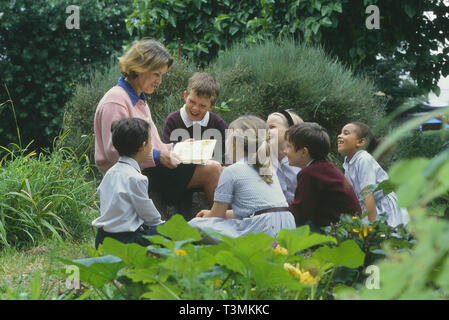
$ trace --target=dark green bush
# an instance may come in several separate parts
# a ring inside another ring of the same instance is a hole
[[[9,99],[3,84],[7,85],[15,104],[18,124],[22,134],[22,142],[26,143],[34,139],[37,147],[50,146],[52,140],[60,131],[64,105],[73,93],[73,85],[88,78],[88,68],[98,66],[107,62],[109,57],[122,48],[123,43],[131,41],[125,26],[125,18],[131,11],[132,0],[64,0],[39,1],[29,0],[15,0],[13,1],[0,1],[1,22],[0,35],[0,68],[2,72],[0,84],[0,104]],[[9,109],[5,105],[1,112],[0,145],[6,145],[12,141],[17,141],[16,125]],[[66,13],[66,8],[71,5],[79,5],[80,29],[68,29],[65,24],[71,13]]]
[[[444,149],[448,149],[449,135],[449,130],[438,130],[436,131],[415,131],[411,132],[405,136],[397,143],[392,159],[394,162],[402,159],[408,159],[416,157],[423,157],[432,158]]]

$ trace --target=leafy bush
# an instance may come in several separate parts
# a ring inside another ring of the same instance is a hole
[[[45,152],[38,154],[34,151],[29,152],[26,148],[21,150],[17,145],[15,150],[5,149],[8,153],[1,159],[0,176],[1,183],[0,188],[0,247],[9,246],[15,246],[19,247],[34,244],[41,240],[51,237],[78,240],[84,236],[93,234],[90,225],[97,200],[96,191],[96,182],[93,176],[90,164],[86,157],[77,158],[72,150],[56,145],[53,152]]]
[[[396,162],[401,159],[408,159],[416,157],[428,157],[430,158],[435,156],[445,148],[447,148],[449,139],[449,130],[429,131],[416,131],[414,130],[403,137],[396,145],[393,158],[392,160]]]
[[[89,68],[98,67],[117,51],[122,49],[122,45],[130,40],[130,35],[126,32],[124,19],[131,11],[131,0],[55,0],[38,2],[31,0],[0,1],[1,24],[0,33],[0,67],[2,71],[0,95],[0,103],[9,99],[2,85],[7,85],[11,93],[11,99],[15,102],[18,121],[25,141],[35,140],[37,148],[50,146],[52,139],[60,132],[63,109],[73,90],[73,84],[86,80]],[[2,125],[0,129],[0,145],[5,145],[12,141],[17,141],[14,121],[5,108],[2,113]],[[66,8],[71,5],[79,5],[80,29],[68,29],[65,24],[70,14],[66,13]]]
[[[249,235],[237,238],[222,237],[221,243],[214,246],[197,244],[202,237],[197,230],[189,226],[180,215],[175,215],[165,225],[157,227],[161,235],[149,237],[153,244],[146,248],[135,244],[123,244],[113,239],[107,238],[101,248],[102,256],[72,261],[65,259],[61,260],[67,264],[79,267],[81,281],[90,285],[102,298],[113,299],[121,298],[130,299],[283,299],[329,298],[328,279],[334,268],[341,266],[356,268],[363,264],[364,255],[354,241],[350,240],[332,247],[325,246],[329,243],[335,243],[335,239],[328,236],[310,233],[308,225],[294,230],[282,230],[276,240],[263,233]],[[318,247],[311,255],[295,254],[306,251],[313,246]],[[118,280],[122,286],[118,286],[114,280]]]

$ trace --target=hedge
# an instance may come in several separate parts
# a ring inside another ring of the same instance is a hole
[[[0,104],[9,100],[4,84],[8,87],[14,104],[19,128],[22,135],[22,143],[27,143],[34,138],[36,147],[49,146],[61,128],[61,121],[65,103],[70,99],[75,84],[87,81],[89,68],[96,68],[108,61],[108,57],[121,50],[125,41],[129,42],[130,37],[125,27],[125,18],[131,11],[132,0],[52,0],[46,1],[24,0],[0,1],[1,24],[0,33],[0,69],[2,70],[0,94]],[[10,104],[4,104],[1,109],[0,145],[6,145],[11,142],[18,142],[16,126]],[[68,29],[65,22],[73,12],[65,13],[70,4],[79,6],[80,29]]]

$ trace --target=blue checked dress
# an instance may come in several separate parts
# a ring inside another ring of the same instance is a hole
[[[224,169],[220,177],[214,196],[214,201],[232,204],[235,219],[215,218],[195,218],[189,221],[190,225],[195,227],[220,233],[232,237],[236,237],[252,233],[258,233],[262,232],[274,237],[279,233],[281,229],[296,229],[294,217],[289,211],[275,212],[270,212],[255,216],[252,215],[258,211],[269,208],[280,207],[288,207],[288,205],[276,175],[273,175],[273,183],[269,184],[264,181],[258,173],[257,169],[247,163],[247,159],[245,158],[238,162]]]

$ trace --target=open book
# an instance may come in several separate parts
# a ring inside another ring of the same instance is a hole
[[[211,139],[209,140],[201,140],[181,142],[175,144],[173,151],[175,153],[178,155],[182,163],[206,164],[206,162],[212,158],[212,157],[216,142],[216,140]]]

